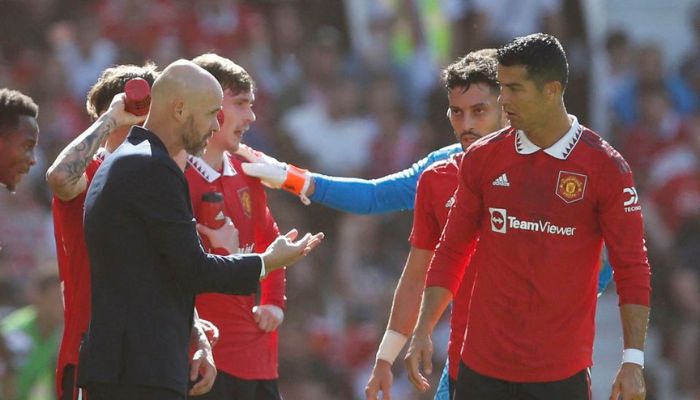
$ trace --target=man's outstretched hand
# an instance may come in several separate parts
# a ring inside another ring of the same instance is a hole
[[[297,229],[293,229],[283,236],[281,235],[272,243],[268,247],[262,255],[266,270],[266,274],[283,267],[292,265],[307,255],[312,250],[321,243],[324,237],[323,232],[313,235],[308,233],[299,240],[294,241],[298,235]]]

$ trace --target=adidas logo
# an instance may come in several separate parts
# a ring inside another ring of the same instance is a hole
[[[492,183],[493,186],[498,186],[509,187],[510,185],[506,173],[504,173],[495,179]]]
[[[218,211],[220,212],[216,215],[215,220],[221,220],[225,219],[225,215],[224,215],[223,211]]]

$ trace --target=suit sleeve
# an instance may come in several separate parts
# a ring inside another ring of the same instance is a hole
[[[647,257],[643,231],[643,221],[639,199],[633,180],[632,174],[626,162],[619,154],[615,154],[603,171],[602,175],[598,180],[600,186],[599,221],[607,249],[609,260],[613,269],[620,305],[631,304],[649,305],[651,292],[650,279],[651,272]]]
[[[278,237],[280,233],[277,225],[267,205],[267,200],[264,190],[261,185],[257,185],[254,189],[255,219],[255,248],[256,252],[261,253]],[[281,268],[267,275],[261,282],[261,294],[260,303],[275,305],[285,310],[286,305],[286,268]]]
[[[317,174],[313,174],[315,189],[310,198],[313,201],[338,210],[359,214],[375,214],[412,209],[415,199],[416,187],[420,174],[433,163],[447,158],[451,155],[462,151],[461,146],[457,144],[434,151],[405,170],[377,179],[367,180],[363,179],[334,177]]]
[[[262,259],[257,255],[239,255],[219,256],[206,253],[200,243],[195,227],[195,222],[189,204],[189,194],[184,176],[178,176],[177,171],[161,162],[150,162],[148,174],[141,173],[131,177],[132,207],[142,220],[157,256],[165,258],[174,279],[183,287],[194,293],[213,292],[240,295],[249,295],[255,293],[262,268]]]
[[[473,161],[475,157],[474,152],[468,150],[463,159],[460,167],[458,188],[455,195],[455,202],[449,212],[447,221],[434,256],[429,267],[426,283],[426,287],[439,286],[450,290],[454,296],[456,294],[473,253],[474,247],[478,233],[482,211],[482,204],[477,175],[479,174],[475,167],[478,163]]]

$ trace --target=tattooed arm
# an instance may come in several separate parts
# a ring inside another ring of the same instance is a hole
[[[63,201],[70,201],[87,189],[87,179],[85,175],[86,168],[104,140],[115,129],[139,123],[145,118],[135,116],[124,111],[124,105],[123,94],[118,94],[114,98],[107,111],[102,114],[94,123],[75,139],[62,151],[48,170],[46,176],[47,181],[56,196]]]

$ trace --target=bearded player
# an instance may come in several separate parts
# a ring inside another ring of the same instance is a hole
[[[81,393],[75,384],[81,340],[88,328],[91,308],[90,277],[90,267],[83,229],[83,217],[85,197],[93,176],[104,159],[126,139],[130,126],[144,122],[145,116],[135,116],[125,111],[124,86],[129,79],[140,78],[152,84],[158,75],[155,65],[149,64],[142,67],[133,65],[119,65],[106,69],[88,93],[86,105],[87,111],[94,121],[92,125],[64,148],[47,172],[47,180],[53,192],[53,216],[60,277],[62,282],[64,301],[64,330],[58,357],[56,386],[59,400],[78,399]],[[200,393],[206,391],[213,381],[215,374],[213,363],[207,362],[209,351],[204,348],[209,345],[203,336],[202,324],[196,324],[191,335],[199,350],[206,350],[197,354],[193,364],[193,372],[204,377],[193,389],[191,393]],[[205,370],[200,372],[200,364]]]
[[[463,153],[460,152],[434,164],[421,174],[418,184],[414,212],[413,228],[410,238],[411,248],[400,280],[396,289],[388,326],[377,353],[376,362],[366,389],[367,400],[377,400],[381,391],[383,399],[390,399],[393,378],[391,366],[406,342],[416,322],[427,269],[453,201],[452,197],[457,186],[457,174]],[[499,88],[496,73],[495,49],[488,49],[474,52],[448,66],[443,73],[443,80],[447,90],[449,106],[448,115],[456,137],[463,150],[477,139],[491,132],[501,129],[506,124],[498,102]],[[454,386],[463,335],[466,323],[463,310],[468,310],[469,296],[476,272],[465,277],[459,293],[454,299],[448,350],[449,386],[442,382],[436,393],[436,399],[447,398]]]

